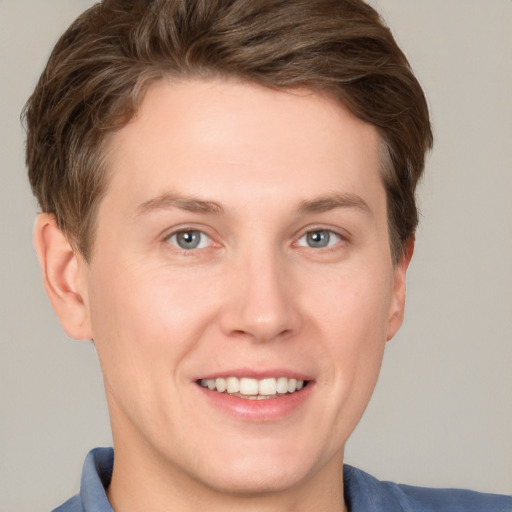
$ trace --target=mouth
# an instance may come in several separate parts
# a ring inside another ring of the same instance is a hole
[[[201,379],[197,381],[197,384],[214,392],[225,394],[248,400],[262,400],[275,399],[287,395],[295,394],[299,392],[307,386],[309,381],[292,378],[288,378],[283,376],[259,379],[246,377],[238,377],[230,376],[230,377],[210,379]]]

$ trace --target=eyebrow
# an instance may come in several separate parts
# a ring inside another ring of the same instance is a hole
[[[357,194],[349,193],[335,194],[327,195],[300,203],[299,212],[304,213],[323,213],[338,208],[353,208],[358,209],[366,213],[373,213],[365,200]]]
[[[156,210],[176,208],[192,212],[218,215],[224,213],[224,209],[219,203],[212,201],[202,200],[192,196],[186,196],[176,193],[166,193],[144,202],[137,207],[136,216],[144,215]],[[301,202],[298,209],[299,213],[321,213],[333,210],[339,208],[355,208],[367,213],[371,213],[371,209],[363,198],[356,194],[348,193],[341,194],[337,193]]]
[[[153,211],[164,209],[177,208],[192,212],[221,215],[224,211],[221,205],[213,201],[207,201],[198,199],[192,196],[183,196],[182,194],[173,194],[163,194],[157,197],[144,202],[137,207],[136,214],[137,216],[149,213]]]

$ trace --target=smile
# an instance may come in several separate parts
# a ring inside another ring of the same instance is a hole
[[[307,381],[284,377],[268,378],[259,379],[243,377],[226,377],[228,378],[202,379],[197,382],[204,388],[221,393],[225,393],[249,400],[260,400],[276,398],[284,394],[291,394],[301,390],[307,383]]]

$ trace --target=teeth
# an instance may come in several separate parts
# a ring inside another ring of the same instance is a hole
[[[248,378],[241,378],[240,381],[240,393],[244,395],[258,395],[258,382],[256,379]]]
[[[279,394],[292,393],[299,391],[304,387],[304,381],[291,378],[289,379],[285,377],[257,379],[244,377],[240,378],[234,377],[227,378],[205,379],[200,380],[200,385],[211,390],[215,390],[222,393],[226,392],[230,394],[239,394],[250,399],[261,399]]]
[[[240,391],[240,382],[238,378],[234,377],[230,377],[226,379],[227,383],[227,392],[230,393],[236,393]]]
[[[295,392],[297,387],[297,380],[292,378],[288,380],[288,392],[291,393]]]
[[[215,386],[218,392],[224,392],[227,388],[226,380],[222,378],[217,378],[215,381]]]
[[[283,394],[288,392],[288,379],[285,377],[281,377],[277,379],[276,387],[277,393],[279,393]]]
[[[258,394],[261,395],[275,395],[277,392],[277,382],[275,378],[266,378],[268,379],[263,379],[259,381],[258,386]]]

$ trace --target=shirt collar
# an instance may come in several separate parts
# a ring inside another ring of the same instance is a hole
[[[112,448],[94,448],[87,456],[85,460],[81,479],[80,496],[84,512],[114,512],[107,498],[106,491],[110,483],[112,475],[114,458],[114,452]]]

